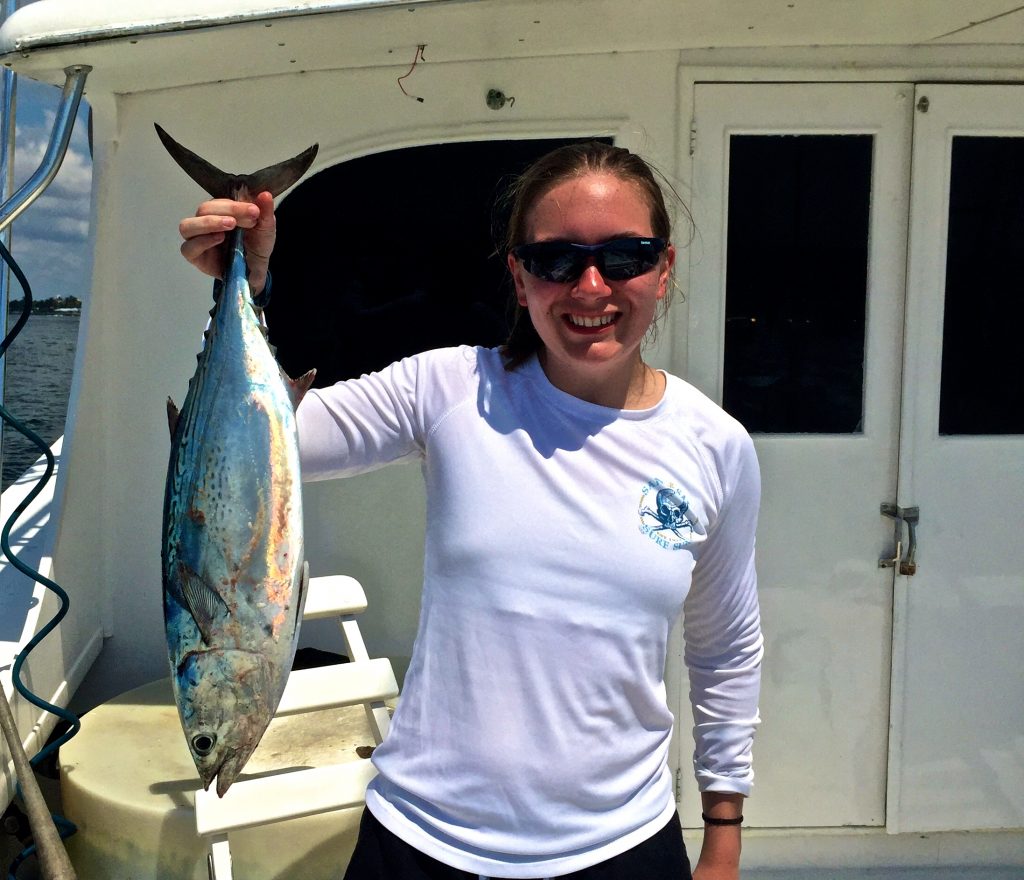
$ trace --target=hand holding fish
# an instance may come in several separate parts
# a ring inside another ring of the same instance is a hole
[[[223,198],[208,200],[198,206],[195,216],[183,219],[178,227],[183,240],[180,251],[186,260],[206,274],[215,277],[224,277],[222,242],[234,228],[245,228],[244,244],[249,274],[249,282],[254,295],[259,293],[264,286],[269,260],[276,238],[276,225],[273,197],[268,191],[256,194],[255,202],[239,201]]]

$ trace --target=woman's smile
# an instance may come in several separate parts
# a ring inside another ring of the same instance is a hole
[[[603,330],[618,320],[621,315],[620,311],[591,316],[572,314],[567,314],[563,316],[563,320],[567,322],[574,330],[581,332],[591,331],[592,332]]]

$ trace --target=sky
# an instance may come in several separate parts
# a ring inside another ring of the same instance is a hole
[[[72,296],[86,300],[90,279],[88,236],[92,171],[87,132],[87,104],[83,101],[73,131],[69,149],[57,176],[44,193],[13,223],[11,251],[27,276],[35,299]],[[26,181],[39,165],[47,146],[62,90],[20,76],[17,82],[15,178],[14,191]],[[16,280],[12,278],[9,298],[16,301],[24,296]]]

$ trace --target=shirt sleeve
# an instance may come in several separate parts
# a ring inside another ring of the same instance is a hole
[[[758,703],[763,646],[754,565],[755,536],[760,498],[760,478],[754,445],[745,431],[733,436],[717,463],[723,490],[721,506],[696,563],[684,609],[685,659],[688,669],[694,725],[694,767],[699,790],[749,794],[753,783],[752,745],[755,728],[759,723]]]
[[[300,454],[303,479],[308,481],[347,476],[371,471],[391,463],[421,457],[423,452],[423,430],[417,404],[417,387],[420,371],[420,358],[412,357],[395,363],[379,372],[337,383],[325,389],[310,390],[300,403],[297,414]]]

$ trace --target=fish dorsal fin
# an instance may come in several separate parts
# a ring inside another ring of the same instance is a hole
[[[316,369],[311,369],[296,379],[292,379],[282,372],[282,376],[284,377],[294,408],[297,409],[300,402],[312,385],[316,375]]]
[[[318,151],[318,145],[314,144],[298,155],[250,174],[236,174],[225,172],[177,142],[159,125],[155,125],[158,136],[170,155],[188,175],[214,198],[229,198],[251,201],[259,192],[268,191],[275,197],[299,180],[311,165]]]
[[[180,412],[178,408],[171,398],[168,396],[166,405],[168,422],[171,438],[173,439],[179,418]]]
[[[179,562],[178,568],[182,594],[188,611],[195,621],[205,643],[210,646],[213,642],[213,636],[216,620],[227,607],[220,595],[204,580],[183,562]]]

